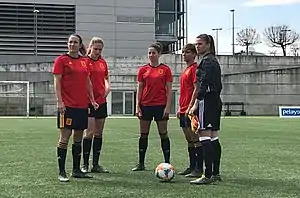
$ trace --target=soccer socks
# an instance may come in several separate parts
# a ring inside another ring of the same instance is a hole
[[[82,149],[81,142],[75,142],[72,144],[72,148],[73,164],[73,172],[77,172],[80,171],[80,167],[81,151]]]
[[[215,159],[214,154],[213,146],[210,137],[200,137],[200,141],[202,145],[203,151],[203,155],[205,163],[205,177],[207,178],[211,178],[212,174],[212,161]]]
[[[215,157],[213,161],[213,175],[218,175],[220,172],[220,167],[221,153],[221,149],[222,151],[220,143],[218,139],[218,137],[214,138],[212,138],[212,145],[214,149],[215,153]]]
[[[203,160],[204,162],[203,155],[203,149],[202,145],[200,146],[195,147],[196,164],[196,169],[201,172],[203,172]]]
[[[91,148],[92,143],[92,139],[84,138],[83,141],[83,164],[87,166],[89,165],[89,159]]]
[[[167,138],[161,138],[161,146],[163,153],[165,161],[165,163],[170,163],[170,141],[169,137],[165,137]]]
[[[92,162],[93,166],[95,166],[99,164],[99,160],[102,146],[102,137],[94,137],[93,140],[91,139],[84,138],[83,143],[83,155],[84,165],[89,165],[89,158],[92,145],[92,141],[93,143],[93,157]]]
[[[189,155],[190,166],[189,166],[191,170],[194,170],[196,167],[196,157],[195,148],[194,146],[192,147],[188,147],[188,151]]]
[[[102,137],[94,137],[93,142],[93,163],[92,161],[93,166],[95,166],[99,164],[99,160],[102,147]]]
[[[144,138],[140,137],[139,142],[139,164],[144,165],[145,160],[145,156],[148,145],[148,138]]]
[[[65,164],[67,152],[67,143],[65,143],[59,142],[57,149],[58,166],[59,168],[59,174],[65,173]]]

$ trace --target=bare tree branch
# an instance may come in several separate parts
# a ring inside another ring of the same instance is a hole
[[[268,52],[270,53],[270,55],[276,56],[277,50],[272,50]]]
[[[291,51],[294,57],[295,56],[299,56],[299,52],[298,51],[300,50],[300,46],[297,44],[295,43],[291,45]]]
[[[246,28],[237,33],[237,39],[236,39],[238,44],[246,47],[246,52],[247,56],[249,52],[249,46],[251,46],[257,44],[261,42],[260,40],[260,36],[256,31],[256,29],[250,28]]]
[[[286,46],[292,45],[294,43],[299,39],[299,34],[296,32],[292,30],[286,25],[281,25],[279,26],[271,26],[265,29],[264,34],[268,42],[271,47],[277,47],[282,48],[283,54],[285,57],[286,55]]]

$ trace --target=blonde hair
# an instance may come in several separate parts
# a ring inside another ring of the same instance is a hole
[[[104,46],[104,42],[102,38],[98,37],[93,37],[90,42],[89,45],[87,52],[87,54],[88,56],[91,52],[91,50],[94,45],[94,44],[99,43],[103,45],[101,46]]]

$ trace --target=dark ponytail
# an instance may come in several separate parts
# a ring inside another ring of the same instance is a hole
[[[148,47],[151,48],[151,47],[154,48],[158,53],[162,53],[163,49],[163,45],[161,43],[157,42],[152,44]]]
[[[84,44],[83,43],[82,37],[78,34],[73,34],[70,36],[76,36],[79,40],[79,42],[80,46],[79,51],[82,56],[85,56],[87,54],[87,50]]]
[[[216,52],[215,48],[214,39],[211,35],[208,35],[210,40],[210,53],[213,53],[211,54],[216,55]]]
[[[202,39],[208,44],[210,44],[209,52],[214,55],[216,55],[214,40],[212,36],[207,34],[202,34],[196,37],[197,38]]]

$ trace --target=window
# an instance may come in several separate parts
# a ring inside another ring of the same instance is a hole
[[[174,13],[156,13],[156,18],[155,23],[156,29],[156,35],[175,35],[175,15]]]
[[[124,97],[125,101],[125,108],[124,110],[126,115],[132,115],[134,114],[133,107],[134,98],[133,97],[133,92],[126,92],[124,94],[126,95]]]
[[[123,114],[123,92],[112,92],[112,114]]]
[[[122,23],[154,23],[154,19],[153,17],[137,16],[132,16],[120,15],[118,16],[117,17],[117,22]]]
[[[178,0],[156,0],[155,5],[156,3],[156,5],[155,9],[159,11],[175,11],[175,1],[177,2]]]
[[[117,16],[117,22],[130,22],[130,17],[129,16],[125,16],[121,15],[122,16]]]
[[[170,110],[170,114],[176,114],[177,112],[176,97],[176,92],[172,92],[172,96]]]

